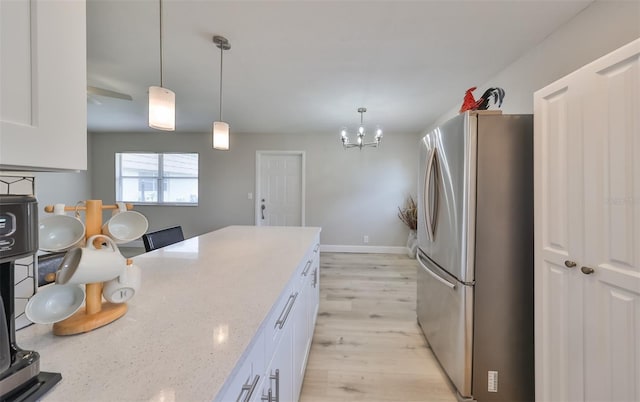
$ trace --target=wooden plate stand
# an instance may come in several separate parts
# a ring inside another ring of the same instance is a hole
[[[124,315],[127,311],[128,307],[126,303],[116,304],[102,301],[102,283],[90,283],[86,285],[86,297],[85,306],[70,317],[53,325],[53,333],[56,335],[72,335],[87,332],[111,323]],[[86,230],[85,235],[87,239],[92,236],[97,234],[101,234],[102,222],[102,210],[110,210],[117,209],[118,205],[103,205],[101,200],[87,200],[84,207],[65,206],[65,211],[85,211],[85,224]],[[46,206],[44,210],[49,213],[53,212],[53,206]],[[132,204],[125,204],[128,210],[133,209]],[[98,249],[101,244],[93,243]]]

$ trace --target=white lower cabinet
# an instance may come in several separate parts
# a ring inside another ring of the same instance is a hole
[[[293,352],[294,376],[294,391],[295,395],[299,395],[304,375],[306,364],[306,360],[308,352],[307,345],[310,337],[308,329],[308,322],[309,320],[307,308],[307,297],[309,293],[303,285],[299,305],[296,306],[294,313],[294,320],[292,321],[293,337]],[[307,285],[305,280],[304,285]]]
[[[272,359],[265,373],[265,379],[262,387],[261,400],[269,402],[279,402],[294,401],[294,386],[293,355],[293,343],[292,341],[293,333],[291,325],[286,325],[283,329],[280,341],[274,351]]]
[[[217,401],[241,401],[246,402],[260,400],[259,395],[260,384],[263,382],[263,374],[265,366],[264,345],[264,333],[261,332],[255,337],[249,352],[247,353],[232,373],[223,390],[216,398]]]
[[[228,379],[215,400],[222,402],[242,401],[247,402],[261,401],[270,402],[293,402],[299,399],[319,304],[319,245],[315,243],[298,267],[254,339],[252,349],[241,361]]]

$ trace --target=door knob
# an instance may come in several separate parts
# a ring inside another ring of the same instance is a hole
[[[588,275],[592,274],[596,271],[593,268],[585,266],[584,265],[581,269],[582,273]]]
[[[576,266],[577,265],[576,262],[570,260],[566,260],[564,263],[564,265],[568,268],[572,268]]]

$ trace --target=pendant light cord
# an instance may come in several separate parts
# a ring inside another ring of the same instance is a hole
[[[163,33],[163,28],[162,30],[163,25],[162,12],[163,8],[162,4],[162,0],[159,0],[159,26],[160,36],[159,34],[160,42],[160,86],[163,87]]]
[[[220,59],[220,80],[219,101],[219,111],[220,121],[224,121],[222,119],[222,109],[223,89],[222,85],[223,69],[223,58],[224,46],[220,46],[220,50],[221,54]]]

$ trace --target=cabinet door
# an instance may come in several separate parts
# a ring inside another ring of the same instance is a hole
[[[583,278],[579,264],[583,259],[583,167],[581,121],[582,112],[579,76],[571,75],[535,93],[534,98],[534,186],[535,208],[535,350],[536,399],[540,401],[583,400],[583,382],[581,370],[574,370],[583,365],[582,316]]]
[[[258,332],[252,342],[252,346],[247,350],[245,355],[233,370],[215,399],[216,402],[239,401],[249,401],[260,400],[260,392],[261,386],[264,382],[265,363],[264,354],[264,332]]]
[[[29,1],[0,1],[0,85],[0,168],[64,169],[87,170],[86,93],[86,7],[84,1],[55,1],[33,0]]]
[[[306,366],[307,348],[307,344],[309,336],[308,325],[308,319],[307,304],[308,290],[306,286],[301,286],[298,298],[294,307],[293,316],[294,318],[292,322],[293,328],[293,353],[294,375],[294,397],[298,398],[302,383]]]
[[[280,402],[292,402],[297,400],[294,396],[293,348],[293,340],[292,342],[293,330],[292,325],[288,324],[282,330],[282,335],[273,355],[273,359],[265,375],[265,381],[261,397],[262,400],[268,400],[268,393],[271,389],[272,400]]]
[[[584,401],[640,401],[640,297],[640,39],[589,65],[581,71],[588,92],[584,98],[584,190],[585,209],[584,213],[585,257],[582,265],[587,269],[580,274],[585,282],[584,373]]]
[[[310,349],[313,337],[317,315],[319,307],[319,257],[316,253],[314,257],[312,266],[307,283],[307,293],[308,337],[306,349],[308,354]]]

